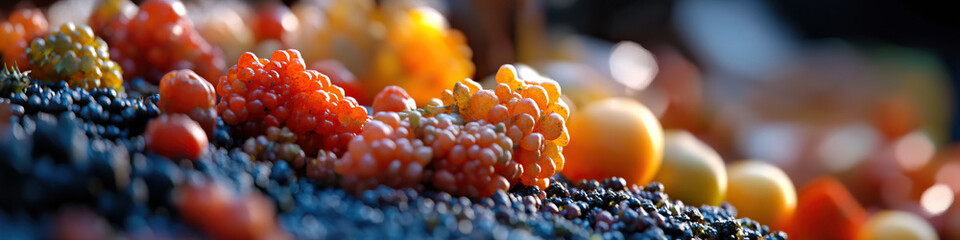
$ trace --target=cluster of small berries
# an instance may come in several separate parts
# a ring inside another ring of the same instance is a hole
[[[216,107],[218,113],[226,124],[239,127],[245,136],[259,136],[268,127],[287,127],[298,136],[298,142],[305,152],[315,152],[321,149],[331,151],[339,155],[346,151],[346,146],[350,139],[359,132],[368,118],[366,109],[358,105],[352,97],[345,97],[342,88],[332,84],[326,76],[314,70],[306,70],[300,53],[296,50],[278,50],[269,58],[260,58],[249,52],[242,55],[237,64],[230,68],[225,76],[221,76],[217,82],[216,91],[221,98]]]
[[[49,82],[65,81],[75,87],[79,87],[89,90],[95,88],[108,88],[123,91],[123,80],[122,71],[117,63],[111,60],[108,45],[100,38],[95,36],[93,30],[87,26],[77,26],[71,23],[67,23],[59,27],[59,31],[52,33],[46,37],[33,40],[26,51],[32,71],[31,75],[36,79]]]
[[[103,89],[95,88],[88,90],[79,87],[73,88],[65,82],[41,83],[35,81],[20,91],[13,91],[3,96],[11,102],[10,109],[14,115],[26,115],[38,113],[60,114],[64,112],[71,112],[83,123],[79,126],[91,137],[97,137],[111,139],[136,137],[144,132],[146,123],[161,113],[153,101],[146,99],[129,98],[124,94],[111,89]]]
[[[569,110],[565,102],[561,99],[560,87],[555,81],[547,79],[520,79],[512,65],[503,65],[496,75],[497,87],[493,90],[481,89],[480,85],[470,80],[456,83],[453,89],[444,90],[440,99],[434,99],[430,104],[436,107],[443,106],[439,112],[458,113],[468,122],[484,121],[493,124],[503,123],[506,128],[505,134],[519,147],[512,148],[514,160],[522,165],[520,177],[516,179],[508,179],[514,183],[519,182],[528,186],[536,186],[544,190],[549,184],[549,178],[562,169],[564,164],[562,149],[570,141],[565,122],[569,115]]]
[[[179,69],[192,69],[207,79],[216,79],[225,67],[225,62],[219,49],[211,45],[201,37],[186,14],[186,9],[182,2],[175,0],[150,0],[141,4],[138,8],[127,1],[104,1],[95,9],[95,13],[89,21],[91,25],[112,47],[110,53],[123,69],[125,78],[141,77],[156,85],[165,73]],[[132,11],[126,9],[137,9]]]

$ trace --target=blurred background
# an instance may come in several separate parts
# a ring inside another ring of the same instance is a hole
[[[559,82],[574,109],[610,97],[633,97],[651,109],[659,118],[664,129],[688,131],[717,151],[726,163],[753,158],[782,168],[800,191],[801,206],[807,184],[822,177],[835,178],[865,212],[893,209],[909,212],[930,222],[943,239],[960,239],[960,201],[954,201],[960,188],[960,123],[957,117],[960,73],[960,22],[949,8],[922,1],[729,0],[616,0],[594,1],[560,0],[427,0],[413,4],[431,7],[442,16],[439,24],[459,31],[435,41],[411,42],[389,25],[371,23],[390,16],[373,12],[373,8],[388,8],[397,1],[185,1],[195,27],[211,44],[222,49],[226,63],[235,62],[240,53],[254,48],[260,56],[282,47],[297,47],[318,69],[333,69],[335,81],[391,84],[396,79],[468,77],[478,80],[489,79],[502,64],[519,63]],[[70,21],[85,22],[98,5],[94,0],[6,2],[0,3],[3,19],[15,9],[34,7],[44,9],[51,28]],[[408,58],[431,59],[422,66],[406,66],[402,69],[439,68],[441,72],[395,69]],[[268,34],[257,28],[262,18],[276,19],[283,32]],[[345,88],[349,94],[366,101],[380,89]],[[417,47],[448,44],[450,50],[439,52]],[[418,91],[406,88],[416,97]],[[430,15],[420,16],[432,22]]]

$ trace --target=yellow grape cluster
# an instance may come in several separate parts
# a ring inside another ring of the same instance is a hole
[[[493,90],[481,89],[480,85],[471,80],[456,83],[452,89],[444,90],[440,99],[432,100],[431,105],[447,106],[446,111],[459,113],[467,122],[483,121],[493,124],[503,123],[506,129],[506,135],[516,144],[513,148],[513,159],[522,166],[519,179],[511,179],[511,183],[518,181],[525,185],[538,187],[544,190],[549,184],[549,178],[562,169],[564,164],[562,148],[568,144],[570,139],[565,123],[569,115],[569,108],[565,102],[560,99],[561,91],[558,82],[546,79],[519,79],[515,66],[503,65],[496,74],[497,87]]]
[[[31,76],[42,81],[66,81],[72,87],[81,87],[85,89],[100,88],[107,88],[122,90],[122,71],[119,65],[111,59],[107,43],[94,35],[94,31],[88,26],[78,26],[68,23],[61,26],[58,31],[51,34],[45,38],[38,38],[34,40],[26,51],[32,71]]]

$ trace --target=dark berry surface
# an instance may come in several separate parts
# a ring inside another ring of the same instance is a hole
[[[0,232],[14,239],[58,238],[58,234],[84,234],[95,239],[112,238],[253,238],[286,237],[301,239],[463,239],[694,239],[787,239],[785,234],[746,218],[737,218],[737,210],[728,204],[717,206],[688,206],[665,195],[663,184],[629,185],[621,178],[572,182],[559,175],[552,176],[546,189],[516,184],[507,191],[497,189],[491,196],[480,198],[456,197],[429,183],[413,188],[393,188],[382,186],[359,191],[347,191],[328,170],[336,155],[321,152],[320,157],[301,149],[289,128],[269,128],[264,135],[240,139],[240,130],[218,119],[205,153],[197,159],[170,159],[146,149],[143,133],[148,122],[161,115],[155,95],[132,97],[114,90],[73,88],[64,82],[50,83],[32,83],[25,88],[11,91],[0,97],[0,186]],[[255,229],[231,233],[222,229]],[[226,221],[214,222],[203,220],[213,217]]]

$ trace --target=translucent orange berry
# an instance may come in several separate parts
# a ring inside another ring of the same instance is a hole
[[[440,98],[439,98],[443,103],[447,104],[451,104],[455,102],[452,90],[448,89],[445,89],[441,94]]]
[[[535,178],[540,175],[541,169],[541,167],[535,163],[535,161],[531,162],[530,162],[523,164],[524,168],[524,171],[522,175],[522,178],[531,179]]]
[[[541,173],[536,177],[541,178],[548,178],[555,174],[556,168],[555,162],[549,157],[547,156],[541,156],[541,157],[537,164],[542,168]]]
[[[569,142],[570,141],[570,137],[568,132],[566,128],[563,128],[563,130],[561,134],[558,138],[554,140],[557,145],[561,147],[565,147]]]
[[[542,87],[537,85],[529,85],[521,91],[521,96],[525,98],[529,98],[535,101],[538,106],[545,108],[548,106],[548,98],[546,90]]]
[[[509,100],[512,96],[511,93],[513,92],[507,84],[500,83],[495,87],[494,91],[496,95],[501,102],[505,102]]]
[[[539,189],[545,189],[549,186],[550,180],[549,178],[537,178],[533,186],[535,186]]]
[[[533,99],[527,98],[523,98],[516,103],[511,110],[511,115],[527,114],[531,116],[535,119],[539,119],[541,115],[540,109],[534,101]]]
[[[472,95],[469,105],[470,114],[469,115],[471,119],[485,119],[485,118],[493,107],[498,105],[499,102],[497,97],[492,90],[480,90]]]
[[[477,92],[482,89],[481,85],[477,82],[472,80],[473,79],[466,79],[460,83],[463,83],[468,89],[470,94],[473,94]]]
[[[507,85],[514,90],[519,89],[523,86],[522,82],[518,80],[517,69],[512,65],[507,64],[500,67],[497,73],[495,78],[497,83],[502,83]]]
[[[542,133],[545,139],[549,140],[553,140],[558,138],[563,131],[565,127],[564,119],[560,115],[556,113],[551,113],[548,115],[543,117],[537,122],[536,131]]]
[[[551,103],[546,112],[549,114],[550,113],[556,113],[560,115],[564,120],[567,120],[569,116],[569,108],[567,104],[563,101],[561,99],[560,101],[556,101],[552,103]]]
[[[551,158],[554,162],[554,164],[556,168],[555,172],[561,172],[563,169],[565,162],[564,156],[561,154],[560,154],[555,157],[551,157]]]
[[[558,101],[561,95],[561,89],[558,83],[555,81],[548,79],[540,83],[540,85],[546,92],[550,103],[553,103]]]
[[[401,112],[407,110],[412,110],[416,108],[416,103],[414,100],[405,90],[398,86],[391,85],[386,87],[377,94],[373,102],[373,110],[375,113],[384,111],[395,112]]]

